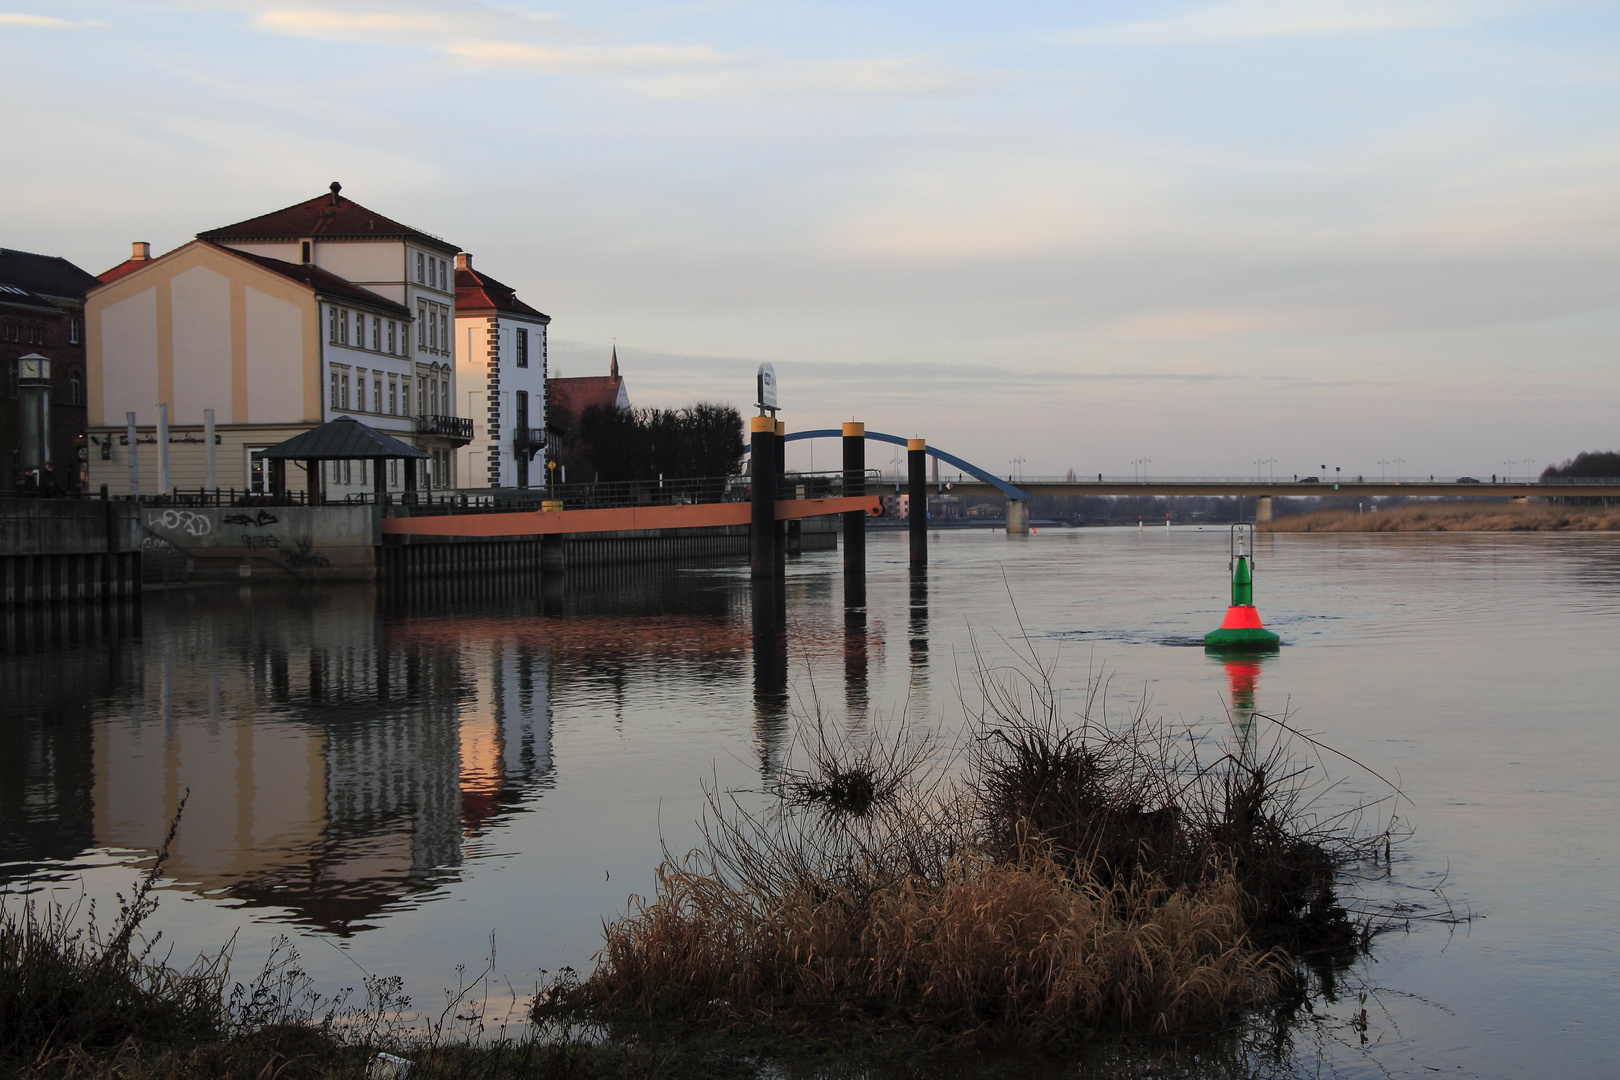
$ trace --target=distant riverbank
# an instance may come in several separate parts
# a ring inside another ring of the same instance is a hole
[[[1478,503],[1434,503],[1363,512],[1345,509],[1284,516],[1258,526],[1260,531],[1282,532],[1574,531],[1620,531],[1620,506],[1594,507],[1572,507],[1538,504]]]

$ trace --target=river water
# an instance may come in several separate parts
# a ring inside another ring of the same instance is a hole
[[[1473,918],[1384,935],[1331,1000],[1319,997],[1288,1052],[1300,1075],[1614,1076],[1620,1036],[1620,535],[1394,534],[1274,535],[1259,538],[1255,601],[1285,647],[1254,670],[1231,669],[1193,644],[1219,622],[1226,600],[1228,533],[1191,528],[1054,530],[1017,538],[989,531],[935,533],[925,580],[909,574],[902,534],[870,535],[865,608],[847,608],[839,552],[792,560],[782,592],[762,608],[742,567],[624,569],[392,597],[368,588],[184,590],[147,597],[134,624],[95,631],[38,613],[10,623],[10,651],[0,658],[0,875],[9,889],[110,902],[150,859],[184,792],[190,791],[151,928],[162,930],[177,959],[236,937],[237,968],[254,967],[277,934],[290,935],[319,986],[352,985],[360,971],[400,975],[418,1004],[432,1007],[461,965],[481,969],[494,934],[500,994],[521,998],[540,968],[588,967],[605,919],[651,888],[659,853],[692,845],[706,787],[757,793],[817,709],[831,724],[920,723],[955,732],[971,694],[974,652],[995,663],[1027,644],[1055,664],[1055,681],[1076,709],[1097,673],[1107,678],[1109,715],[1124,716],[1146,698],[1148,715],[1208,732],[1222,731],[1234,691],[1400,786],[1411,838],[1395,849],[1392,880],[1366,886],[1379,898]],[[1345,779],[1329,800],[1381,793],[1370,775],[1330,755],[1317,764]],[[1366,994],[1366,1032],[1349,1024]]]

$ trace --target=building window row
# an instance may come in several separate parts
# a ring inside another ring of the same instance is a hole
[[[38,324],[25,324],[9,321],[5,321],[0,327],[0,340],[42,345],[45,343],[44,327]],[[77,343],[76,333],[72,342]]]
[[[407,349],[408,336],[400,321],[392,319],[384,321],[381,317],[358,311],[352,313],[347,309],[329,305],[329,343],[394,355],[409,355]]]
[[[418,299],[417,339],[418,348],[437,353],[449,353],[451,349],[451,340],[449,324],[450,306]]]
[[[428,373],[417,376],[417,389],[418,401],[424,415],[455,415],[450,391],[449,370],[447,366],[432,365]]]
[[[416,252],[416,282],[443,291],[448,291],[448,265],[446,260],[437,258],[422,252]]]
[[[396,373],[332,364],[329,373],[329,393],[330,409],[337,411],[369,412],[380,415],[410,415],[411,392],[408,378],[401,379]]]

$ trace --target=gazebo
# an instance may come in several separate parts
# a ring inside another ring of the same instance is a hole
[[[270,486],[273,495],[281,496],[286,494],[286,460],[304,460],[308,474],[308,495],[311,505],[324,502],[323,475],[318,463],[325,461],[366,459],[373,462],[374,490],[380,502],[387,491],[385,461],[400,458],[405,462],[405,492],[414,493],[417,487],[416,461],[430,457],[428,452],[406,444],[345,415],[264,450],[261,457],[270,463]]]

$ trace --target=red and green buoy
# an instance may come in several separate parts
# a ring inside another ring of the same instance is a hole
[[[1221,627],[1205,635],[1204,642],[1207,649],[1226,651],[1265,651],[1280,648],[1280,637],[1264,628],[1253,602],[1252,557],[1245,552],[1245,529],[1251,549],[1253,541],[1253,526],[1246,523],[1233,525],[1231,533],[1229,567],[1232,573],[1231,602]]]

